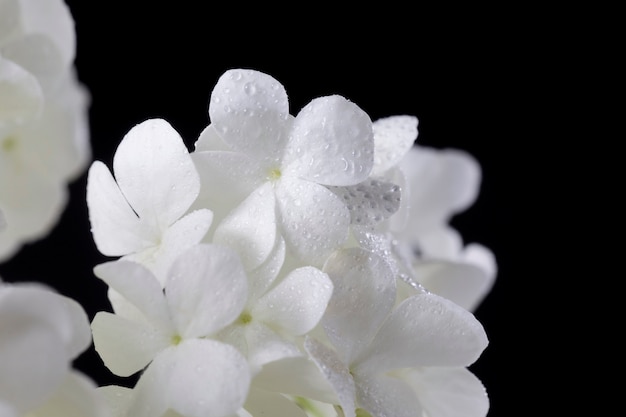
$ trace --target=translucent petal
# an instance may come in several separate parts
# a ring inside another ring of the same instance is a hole
[[[139,251],[155,245],[155,238],[140,220],[128,204],[107,167],[101,161],[94,161],[89,169],[87,183],[87,203],[89,211],[89,216],[94,242],[101,253],[108,256],[119,256]]]
[[[224,328],[238,317],[242,311],[247,301],[247,278],[242,264],[236,253],[231,248],[210,244],[200,244],[189,249],[179,256],[173,264],[165,286],[166,297],[177,328],[183,338],[201,337],[208,336]]]
[[[356,417],[355,410],[355,405],[356,391],[355,384],[349,369],[339,358],[334,351],[311,338],[307,338],[304,344],[305,348],[320,370],[334,389],[338,398],[338,403],[342,408],[345,417]]]
[[[163,294],[162,288],[153,275],[143,266],[134,262],[122,260],[104,262],[94,267],[94,274],[139,310],[151,325],[161,329],[165,332],[172,332],[173,328],[170,317],[168,305]]]
[[[476,360],[488,344],[487,336],[480,322],[469,312],[450,301],[434,294],[420,294],[409,298],[402,302],[388,318],[370,345],[355,362],[353,369],[364,369],[365,373],[384,372],[399,368],[419,366],[468,366]]]
[[[27,417],[110,417],[110,412],[103,396],[96,390],[96,386],[93,381],[89,379],[84,375],[77,372],[72,372],[68,374],[63,383],[56,391],[44,404],[29,412]]]
[[[351,223],[355,225],[375,225],[391,217],[399,209],[401,200],[401,191],[399,186],[393,183],[377,179],[370,178],[356,185],[339,187],[328,187],[332,192],[339,196],[341,200],[345,203],[351,214]]]
[[[133,127],[123,138],[116,151],[113,162],[115,176],[122,192],[139,217],[146,217],[156,220],[161,229],[165,229],[184,214],[197,197],[200,187],[200,179],[186,147],[181,137],[168,122],[162,119],[150,119]]]
[[[222,138],[216,130],[214,125],[210,124],[206,127],[205,127],[194,144],[194,153],[199,153],[205,151],[232,151],[232,148],[226,144]]]
[[[383,375],[364,375],[358,374],[354,376],[356,381],[357,403],[358,407],[366,410],[370,413],[372,417],[413,417],[422,415],[422,408],[413,390],[403,381]]]
[[[97,312],[91,324],[95,349],[108,369],[116,375],[124,377],[132,375],[141,370],[161,351],[172,343],[171,335],[166,334],[155,327],[149,327],[142,324],[133,322],[119,316],[106,312]]]
[[[474,265],[462,262],[438,261],[423,261],[416,264],[414,269],[417,277],[422,285],[430,291],[454,302],[465,309],[471,311],[475,308],[485,295],[491,283],[488,275],[485,270]]]
[[[137,394],[128,415],[135,417],[152,417],[162,414],[167,407],[187,417],[225,417],[235,413],[243,406],[250,386],[250,374],[245,360],[237,350],[231,346],[208,339],[184,340],[177,346],[161,353],[154,361],[140,379],[135,389]]]
[[[43,93],[39,84],[35,77],[20,66],[11,61],[0,56],[0,114],[2,114],[2,118],[0,118],[0,132],[5,129],[13,128],[18,125],[23,124],[39,115],[43,107]],[[3,137],[0,149],[4,150],[8,145],[7,138]]]
[[[288,250],[301,260],[314,266],[320,266],[330,254],[344,243],[348,237],[350,218],[349,211],[340,199],[326,188],[315,183],[294,178],[283,177],[275,184],[275,189],[279,214],[280,229],[287,244]]]
[[[257,319],[265,322],[289,334],[302,335],[308,332],[317,325],[325,311],[333,290],[333,284],[327,274],[314,267],[303,267],[292,271],[279,283],[258,300],[250,314]]]
[[[282,166],[283,175],[305,179],[326,185],[353,185],[365,180],[369,175],[373,166],[374,143],[371,120],[368,115],[353,103],[340,96],[335,95],[315,99],[302,109],[296,117],[289,140],[286,146]]]
[[[396,295],[395,279],[387,263],[378,256],[359,248],[352,248],[339,250],[331,256],[324,266],[324,270],[330,277],[334,285],[333,294],[322,322],[325,331],[329,339],[336,348],[343,361],[350,364],[370,342],[393,307]]]
[[[25,32],[41,33],[50,37],[61,52],[63,60],[68,68],[74,62],[76,45],[76,36],[75,32],[74,21],[68,6],[61,0],[21,0],[20,4],[22,11],[22,22]]]
[[[254,70],[240,69],[232,69],[225,72],[219,79],[212,92],[209,108],[209,115],[213,126],[226,143],[235,149],[259,160],[277,160],[281,153],[284,146],[285,136],[284,131],[287,124],[289,112],[287,95],[283,86],[271,76]]]
[[[266,182],[247,197],[242,203],[232,210],[229,214],[217,227],[214,234],[214,242],[228,246],[236,250],[244,264],[247,270],[254,269],[263,263],[271,253],[277,239],[276,212],[276,201],[271,182]]]
[[[410,369],[402,372],[402,378],[413,387],[426,413],[430,416],[463,417],[485,417],[489,409],[489,399],[482,383],[475,375],[465,368],[450,368],[428,367],[429,368]]]
[[[306,413],[292,401],[280,394],[252,388],[249,393],[248,397],[245,404],[245,409],[249,411],[254,416],[290,417],[307,417]]]
[[[372,176],[377,176],[381,175],[399,163],[405,155],[413,146],[418,135],[418,120],[416,117],[407,115],[400,115],[383,118],[373,122],[373,130],[375,146],[374,155],[374,166],[372,172]]]

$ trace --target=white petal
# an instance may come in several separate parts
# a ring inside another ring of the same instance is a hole
[[[429,367],[431,368],[410,369],[402,373],[403,379],[413,387],[425,411],[429,416],[462,417],[485,417],[489,409],[489,399],[482,383],[475,375],[465,368],[449,368]]]
[[[99,386],[97,390],[108,406],[111,413],[111,417],[127,417],[127,412],[133,398],[134,393],[132,389],[126,387],[114,385]]]
[[[0,113],[3,117],[0,120],[0,130],[9,128],[26,122],[30,119],[36,118],[43,108],[43,94],[40,86],[35,77],[20,66],[11,61],[0,56]],[[5,142],[1,146],[7,146]]]
[[[353,103],[340,96],[335,95],[315,99],[302,109],[296,117],[285,152],[282,169],[283,175],[297,177],[326,185],[353,185],[365,180],[369,175],[373,166],[374,143],[371,120],[368,115]]]
[[[207,209],[200,209],[192,212],[181,218],[164,231],[160,245],[156,247],[122,258],[140,263],[150,269],[162,286],[164,285],[169,268],[178,255],[198,243],[203,239],[211,225],[213,217],[213,213]]]
[[[328,187],[331,191],[340,197],[350,211],[351,215],[351,223],[355,225],[375,225],[389,218],[399,209],[401,200],[401,191],[399,186],[393,183],[377,179],[370,178],[356,185],[340,187]]]
[[[69,8],[62,0],[23,0],[20,2],[22,13],[22,22],[25,32],[35,32],[44,34],[52,39],[61,52],[63,60],[68,68],[73,62],[75,57],[76,43],[76,36],[75,32],[74,21]]]
[[[226,143],[241,152],[259,159],[268,158],[276,161],[283,148],[285,139],[284,130],[287,123],[289,109],[287,95],[283,86],[271,76],[254,70],[234,69],[225,72],[219,79],[212,92],[209,108],[209,115],[213,126]]]
[[[251,313],[254,318],[265,322],[274,327],[293,335],[303,335],[316,326],[324,313],[332,293],[333,284],[327,274],[314,267],[303,267],[290,272],[284,279],[258,300]]]
[[[71,335],[67,342],[66,347],[68,354],[70,358],[76,358],[82,353],[88,349],[92,342],[92,337],[89,319],[82,305],[69,297],[61,296],[61,297],[65,304],[69,319],[69,324],[72,330]]]
[[[205,127],[194,144],[194,153],[199,153],[205,151],[232,151],[232,148],[227,145],[221,137],[216,130],[214,125],[210,124],[206,127]]]
[[[358,407],[366,410],[370,413],[372,417],[409,417],[422,416],[422,409],[416,395],[406,383],[400,380],[383,375],[355,375]]]
[[[276,239],[276,201],[271,182],[267,182],[254,191],[238,206],[232,210],[226,218],[217,226],[213,238],[214,242],[228,246],[236,250],[248,270],[256,268],[266,260],[274,247]]]
[[[299,259],[315,266],[322,264],[330,254],[344,243],[348,237],[350,218],[349,211],[340,199],[326,188],[312,182],[283,177],[279,181],[275,187],[281,231],[289,250]]]
[[[176,130],[164,119],[150,119],[135,126],[127,133],[117,148],[113,162],[115,176],[122,192],[139,217],[145,217],[156,220],[161,229],[170,225],[185,213],[198,195],[200,187],[200,179],[183,140]]]
[[[265,324],[254,321],[244,327],[244,333],[247,344],[247,357],[252,375],[258,373],[260,369],[269,363],[293,357],[302,356],[296,345],[286,340]]]
[[[378,256],[359,248],[351,248],[338,251],[331,256],[324,266],[324,270],[330,277],[334,285],[334,290],[322,323],[328,337],[336,348],[344,362],[349,363],[368,345],[393,307],[396,295],[395,279],[387,263]]]
[[[108,256],[120,256],[141,250],[154,245],[154,238],[141,222],[122,194],[108,168],[101,161],[94,161],[89,169],[87,183],[87,203],[89,211],[89,216],[94,242],[101,253]]]
[[[345,417],[355,417],[355,406],[356,390],[354,381],[347,366],[342,362],[334,351],[311,338],[307,338],[305,342],[305,348],[320,370],[334,389],[338,398],[338,403],[342,408]]]
[[[173,318],[180,335],[184,338],[208,336],[224,328],[238,317],[242,311],[247,300],[247,278],[242,264],[236,253],[229,248],[211,244],[199,244],[180,255],[172,265],[165,288],[166,296]]]
[[[415,273],[420,282],[425,288],[434,293],[450,300],[467,310],[472,311],[485,296],[490,285],[489,275],[482,269],[472,264],[457,262],[435,261],[423,261],[415,265]]]
[[[418,135],[418,120],[415,116],[402,115],[383,118],[376,120],[373,124],[373,131],[375,144],[373,176],[381,175],[391,168],[397,165],[405,155],[413,146]]]
[[[0,3],[0,40],[8,39],[10,35],[18,30],[20,21],[20,8],[18,0],[2,0]]]
[[[115,374],[123,377],[132,375],[141,370],[161,351],[172,343],[171,337],[155,328],[146,326],[107,312],[98,312],[92,322],[92,330],[95,349],[108,369]]]
[[[72,372],[68,374],[63,383],[46,403],[29,412],[28,417],[110,417],[110,411],[104,397],[96,388],[95,383],[84,375],[77,372]]]
[[[187,417],[225,417],[235,413],[243,406],[250,386],[250,374],[245,360],[237,350],[231,346],[208,339],[201,340],[195,339],[184,341],[177,346],[167,350],[160,354],[141,377],[135,389],[137,393],[134,403],[129,412],[129,416],[138,417],[153,417],[164,412],[167,407]]]
[[[471,243],[466,245],[461,256],[463,260],[484,269],[488,275],[492,277],[491,280],[495,279],[498,268],[496,259],[492,251],[488,248],[480,244],[475,243]]]
[[[274,248],[264,263],[248,273],[249,281],[249,303],[254,300],[255,301],[267,291],[277,277],[285,260],[286,252],[286,245],[282,236],[277,236],[276,243]]]
[[[416,232],[432,226],[443,225],[454,215],[468,208],[475,200],[478,194],[481,178],[481,169],[474,157],[464,151],[451,149],[441,150],[422,147],[413,147],[402,161],[401,166],[405,172],[411,188],[412,227]]]
[[[428,259],[451,260],[456,260],[460,257],[463,247],[463,239],[458,231],[448,226],[432,228],[414,236],[413,242],[418,249],[421,257]]]
[[[257,389],[251,389],[245,404],[245,409],[249,411],[254,416],[290,417],[307,417],[306,413],[292,401],[280,394]]]
[[[450,301],[434,294],[420,294],[409,298],[402,302],[388,318],[370,345],[355,362],[354,368],[383,372],[400,368],[418,366],[468,366],[476,360],[489,343],[482,325],[472,314]]]

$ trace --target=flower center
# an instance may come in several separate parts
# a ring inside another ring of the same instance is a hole
[[[250,313],[244,311],[239,317],[237,320],[237,323],[242,325],[246,325],[248,324],[252,321],[252,317]]]
[[[10,152],[16,148],[17,146],[17,139],[13,136],[7,136],[2,140],[0,148],[4,151],[6,152]]]
[[[279,168],[273,168],[269,170],[267,179],[271,181],[275,181],[278,180],[281,176],[282,174]]]
[[[176,346],[177,345],[181,343],[182,339],[183,338],[179,335],[177,334],[173,336],[172,335],[171,341],[172,345]]]

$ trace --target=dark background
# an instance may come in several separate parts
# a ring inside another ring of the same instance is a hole
[[[527,50],[526,38],[534,31],[512,10],[483,9],[476,5],[435,11],[392,7],[340,11],[329,5],[314,4],[293,9],[255,10],[238,3],[218,9],[200,7],[201,2],[168,2],[166,7],[150,1],[108,2],[106,7],[94,2],[67,0],[76,22],[78,44],[76,65],[79,78],[91,92],[90,122],[93,158],[105,162],[110,168],[114,151],[125,133],[134,125],[153,116],[167,119],[190,147],[208,122],[208,101],[213,86],[224,71],[236,67],[257,69],[273,76],[286,87],[293,115],[314,97],[338,93],[358,104],[373,119],[405,113],[419,117],[419,143],[430,147],[464,149],[480,162],[484,176],[477,203],[451,221],[467,242],[478,242],[492,249],[500,269],[494,288],[476,312],[490,339],[490,345],[471,368],[485,386],[491,400],[490,417],[516,415],[512,411],[526,394],[519,386],[532,370],[524,361],[532,357],[535,327],[521,318],[534,305],[530,272],[526,238],[534,233],[528,218],[534,210],[531,187],[520,180],[536,167],[528,158],[528,125],[539,111],[526,103],[535,90],[533,75],[538,69]],[[92,274],[92,267],[106,259],[98,253],[90,235],[85,198],[85,174],[70,185],[71,201],[58,224],[45,240],[27,245],[20,253],[0,267],[0,274],[7,281],[43,281],[83,304],[91,319],[97,311],[111,309],[106,299],[106,287]],[[101,384],[129,382],[111,375],[91,347],[75,364]]]

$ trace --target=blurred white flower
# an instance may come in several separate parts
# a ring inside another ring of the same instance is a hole
[[[373,136],[370,117],[353,103],[338,95],[314,99],[294,117],[290,115],[287,96],[284,87],[274,78],[259,71],[237,69],[227,71],[221,76],[212,92],[209,108],[211,123],[198,140],[193,156],[202,178],[202,195],[198,203],[213,207],[219,221],[213,239],[237,248],[246,266],[251,269],[261,264],[271,252],[278,236],[284,238],[290,255],[310,265],[320,266],[331,252],[340,246],[348,237],[350,214],[344,202],[325,187],[355,185],[366,179],[373,165]]]
[[[89,169],[87,187],[87,202],[93,237],[99,251],[108,256],[121,256],[125,259],[138,262],[149,268],[163,286],[169,266],[178,255],[201,240],[211,225],[213,215],[211,211],[205,208],[185,214],[199,193],[200,179],[181,136],[163,119],[150,119],[135,126],[127,133],[116,150],[113,161],[114,177],[102,161],[94,161]]]
[[[91,345],[91,335],[87,316],[80,305],[73,300],[57,293],[49,287],[36,283],[9,284],[0,282],[0,414],[4,417],[60,417],[69,415],[79,417],[109,417],[103,398],[96,391],[96,385],[91,379],[72,368],[72,361]]]
[[[68,196],[67,185],[83,172],[91,156],[87,110],[90,100],[88,92],[78,80],[73,65],[75,50],[74,23],[66,4],[59,0],[1,0],[0,6],[0,203],[9,224],[5,233],[0,237],[0,261],[10,258],[25,244],[44,237],[57,222],[66,204]]]

